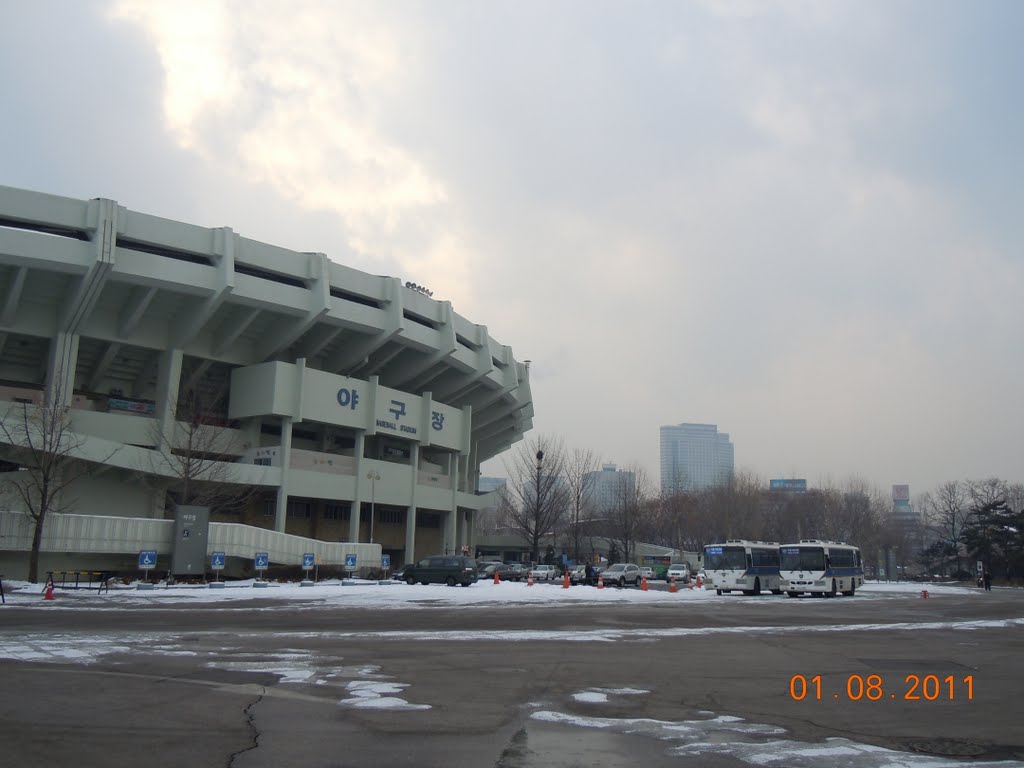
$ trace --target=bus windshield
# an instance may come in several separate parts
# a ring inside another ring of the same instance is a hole
[[[746,570],[747,566],[744,547],[705,547],[705,569],[712,570]]]
[[[780,552],[781,556],[780,569],[787,571],[825,571],[825,563],[824,549],[820,547],[783,547]]]

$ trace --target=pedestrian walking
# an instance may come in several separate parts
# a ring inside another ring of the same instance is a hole
[[[983,579],[984,587],[985,591],[991,591],[991,573],[986,569],[983,575]]]

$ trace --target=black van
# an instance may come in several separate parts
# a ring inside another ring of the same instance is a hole
[[[449,586],[453,586],[458,583],[465,587],[477,581],[477,563],[473,558],[466,556],[444,555],[426,557],[408,568],[405,572],[405,580],[407,584],[412,585],[418,582],[422,584],[437,583],[444,583]]]

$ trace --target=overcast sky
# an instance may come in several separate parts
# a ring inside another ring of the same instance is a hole
[[[83,198],[109,197],[134,210],[234,231],[295,250],[325,251],[334,261],[425,285],[531,364],[535,430],[618,463],[642,466],[657,484],[659,426],[684,422],[715,423],[734,440],[737,467],[768,477],[804,477],[813,485],[862,478],[886,491],[891,483],[910,483],[914,495],[948,480],[994,476],[1024,482],[1024,3],[983,1],[575,2],[214,2],[0,0],[0,184]]]

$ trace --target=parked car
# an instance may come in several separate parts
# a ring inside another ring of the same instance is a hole
[[[390,578],[397,581],[405,581],[405,574],[407,570],[411,567],[411,564],[405,564],[399,568],[392,574]]]
[[[558,578],[559,573],[555,566],[551,565],[538,565],[534,567],[532,572],[534,580],[541,580],[552,581]]]
[[[573,567],[569,573],[570,578],[570,582],[572,585],[587,584],[586,575],[586,564],[582,565],[577,565]]]
[[[518,581],[520,577],[516,577],[511,566],[498,562],[491,562],[482,565],[478,570],[478,580],[493,580],[496,572],[501,580],[509,580]]]
[[[522,563],[514,562],[507,562],[506,565],[508,565],[510,569],[510,576],[513,580],[518,581],[526,578],[527,574],[527,570]]]
[[[468,586],[477,580],[477,564],[474,559],[466,556],[444,555],[437,555],[422,559],[405,571],[405,582],[411,585],[418,582],[422,584],[437,583],[444,583],[450,586],[457,584]]]
[[[631,563],[616,563],[603,571],[602,576],[605,584],[613,584],[623,588],[626,584],[631,584],[635,586],[639,586],[641,582],[642,576],[639,566]]]
[[[640,569],[642,577],[646,577],[649,581],[655,578],[655,573],[652,567],[646,566],[641,566]]]
[[[677,582],[688,583],[691,578],[691,571],[688,563],[683,562],[681,563],[672,563],[667,571],[666,578],[670,581],[674,577]]]

